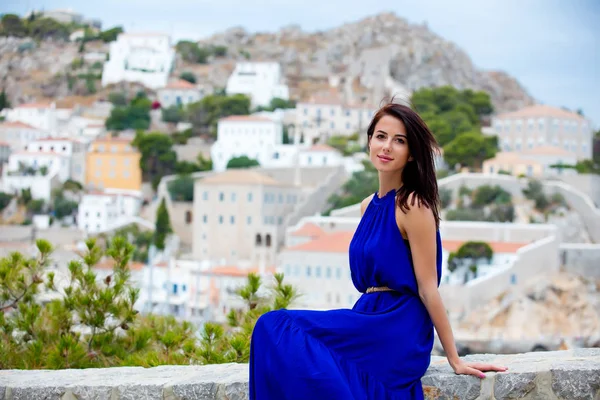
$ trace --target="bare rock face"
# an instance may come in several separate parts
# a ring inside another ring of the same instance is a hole
[[[502,72],[478,70],[473,64],[468,54],[454,44],[431,32],[426,25],[412,24],[392,13],[383,13],[321,32],[305,32],[297,25],[285,26],[275,33],[261,32],[252,33],[241,27],[233,27],[198,42],[202,46],[227,46],[227,56],[214,58],[206,65],[184,63],[179,57],[172,74],[177,77],[181,71],[192,71],[196,76],[199,84],[208,90],[224,87],[237,61],[277,61],[281,63],[293,98],[303,100],[320,91],[328,91],[331,78],[345,83],[337,89],[347,102],[364,101],[379,105],[382,99],[394,96],[407,97],[413,91],[423,87],[450,85],[463,89],[483,90],[489,93],[497,112],[512,111],[531,104],[535,101],[514,78]],[[0,76],[4,77],[2,83],[14,105],[42,97],[57,98],[72,95],[83,95],[87,94],[84,80],[75,80],[66,76],[72,61],[80,56],[77,43],[45,41],[38,44],[30,39],[0,38]]]
[[[27,38],[0,37],[0,74],[3,78],[2,85],[8,94],[11,102],[18,104],[29,101],[40,100],[40,97],[56,98],[68,95],[70,91],[65,73],[74,59],[78,56],[77,52],[78,48],[76,44],[51,41],[43,41],[39,43]]]
[[[241,28],[232,28],[201,41],[203,45],[227,45],[229,57],[240,60],[245,58],[239,55],[248,52],[251,60],[270,60],[282,62],[293,95],[300,98],[308,96],[310,92],[303,91],[303,87],[310,87],[313,91],[318,83],[326,90],[328,77],[341,75],[349,82],[357,80],[360,87],[356,88],[357,92],[367,89],[371,101],[378,104],[382,97],[397,94],[398,88],[404,88],[409,92],[424,87],[451,85],[461,89],[484,90],[490,94],[497,112],[514,110],[534,103],[534,100],[514,78],[502,72],[478,70],[473,64],[469,56],[460,48],[430,31],[426,25],[412,24],[392,13],[383,13],[325,31],[310,33],[304,32],[297,26],[288,26],[274,33],[250,33]]]

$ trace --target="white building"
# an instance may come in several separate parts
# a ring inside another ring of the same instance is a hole
[[[466,241],[454,240],[442,240],[442,283],[447,284],[462,284],[478,277],[482,277],[501,269],[512,265],[517,258],[517,251],[521,248],[526,246],[530,243],[524,242],[504,242],[494,241],[486,242],[491,248],[493,252],[493,256],[491,260],[482,259],[478,260],[474,260],[466,265],[460,266],[451,273],[448,268],[448,260],[451,252],[456,252]],[[477,266],[476,271],[472,271],[470,267],[472,264]]]
[[[555,146],[541,146],[532,149],[520,152],[511,151],[507,152],[498,152],[495,157],[484,161],[482,167],[483,173],[488,173],[497,174],[503,172],[507,172],[515,176],[521,175],[540,178],[561,175],[570,175],[577,174],[576,170],[571,168],[556,168],[557,165],[565,165],[572,166],[576,165],[578,156],[574,153]]]
[[[30,125],[18,121],[8,122],[0,122],[0,140],[8,144],[12,150],[18,151],[24,149],[26,145],[32,141],[48,136],[48,132],[42,130]]]
[[[119,225],[121,221],[130,217],[139,215],[142,201],[141,193],[137,192],[112,189],[104,192],[92,192],[84,195],[79,206],[77,222],[79,229],[89,233],[94,233],[108,230],[115,226]]]
[[[39,169],[40,163],[35,163],[35,154],[41,155],[45,157],[54,155],[60,157],[59,179],[63,182],[69,179],[82,183],[85,181],[85,162],[86,148],[85,144],[77,140],[66,138],[44,138],[30,142],[25,148],[25,152],[21,153],[26,158],[28,153],[34,155],[29,158],[31,162],[25,164]],[[48,165],[49,168],[53,167],[57,167],[57,165]]]
[[[507,152],[511,151],[520,152],[546,146],[561,147],[565,150],[576,154],[579,160],[592,158],[593,133],[590,122],[579,114],[546,105],[534,105],[514,112],[497,115],[492,120],[492,125],[497,136],[500,149]]]
[[[229,78],[226,87],[227,94],[243,94],[248,95],[251,99],[253,106],[267,106],[273,98],[289,99],[289,89],[284,83],[281,65],[275,62],[242,62],[237,64],[232,74]]]
[[[361,104],[346,104],[339,99],[334,97],[314,97],[308,101],[298,103],[296,107],[296,129],[304,139],[304,143],[313,143],[317,141],[325,142],[329,137],[339,135],[349,136],[358,133],[360,143],[366,143],[366,130],[376,110],[375,107]]]
[[[122,81],[138,82],[152,89],[156,89],[166,86],[174,62],[175,52],[171,44],[171,38],[165,34],[128,34],[124,33],[119,35],[116,41],[110,43],[110,59],[105,63],[102,78],[102,85],[105,86]]]
[[[183,106],[200,101],[202,99],[203,95],[202,91],[195,85],[185,80],[180,79],[178,80],[172,81],[164,87],[158,90],[158,98],[162,108],[167,108],[173,106]]]
[[[33,199],[40,199],[46,202],[50,202],[53,190],[61,187],[62,184],[58,177],[58,173],[42,175],[41,173],[34,174],[30,174],[17,171],[9,171],[6,163],[3,169],[2,167],[2,179],[0,182],[0,191],[7,193],[11,193],[15,195],[20,195],[21,191],[29,189]]]
[[[13,122],[20,122],[43,131],[50,136],[58,136],[60,127],[64,125],[72,115],[73,110],[66,108],[57,108],[55,102],[51,103],[33,103],[23,104],[10,109],[3,110],[1,114],[5,116],[6,121]]]
[[[269,161],[274,155],[276,146],[281,145],[283,132],[281,122],[262,117],[250,116],[230,116],[219,120],[217,131],[217,140],[211,149],[211,158],[213,162],[213,169],[216,171],[224,171],[230,159],[244,155],[257,160],[262,166]]]
[[[11,147],[9,143],[0,141],[0,168],[8,161],[11,151]]]
[[[354,286],[351,280],[348,255],[348,249],[354,231],[323,232],[319,235],[318,230],[311,226],[312,230],[301,228],[297,235],[305,236],[311,234],[306,242],[293,245],[283,250],[278,257],[278,271],[284,273],[286,281],[296,287],[301,295],[295,304],[295,308],[318,309],[351,308],[360,295]],[[295,236],[294,231],[289,236]]]
[[[330,146],[322,144],[320,144],[302,148],[299,154],[299,165],[304,168],[322,166],[338,166],[344,164],[344,158],[338,150]]]
[[[285,236],[285,217],[293,211],[304,199],[302,188],[291,184],[282,182],[256,171],[244,169],[233,169],[197,180],[194,187],[193,222],[193,240],[192,247],[194,259],[201,260],[224,260],[228,263],[236,264],[244,261],[266,268],[275,264],[275,255]]]

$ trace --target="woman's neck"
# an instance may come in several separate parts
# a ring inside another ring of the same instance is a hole
[[[380,197],[384,196],[388,193],[393,190],[397,190],[402,187],[402,176],[401,171],[396,171],[392,173],[387,173],[379,172],[379,187],[378,194]]]

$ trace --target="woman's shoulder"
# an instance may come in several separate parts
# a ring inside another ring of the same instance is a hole
[[[373,193],[363,200],[362,199],[361,206],[361,216],[363,215],[366,210],[368,206],[371,202],[375,194]]]

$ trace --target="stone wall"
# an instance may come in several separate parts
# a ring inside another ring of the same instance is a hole
[[[564,243],[560,245],[560,253],[562,266],[562,270],[589,278],[600,279],[600,244],[588,244],[584,243],[580,244],[574,243]]]
[[[223,364],[204,366],[163,366],[145,369],[140,367],[53,371],[45,370],[24,371],[20,370],[0,371],[0,400],[106,400],[136,399],[155,400],[248,400],[248,366],[244,364]],[[569,351],[528,353],[513,355],[480,355],[466,356],[465,360],[497,363],[509,367],[508,373],[487,373],[485,379],[455,375],[443,357],[432,357],[431,365],[427,373],[422,379],[426,399],[433,400],[450,399],[473,400],[502,399],[557,400],[561,399],[586,400],[600,400],[600,349],[577,349]]]

